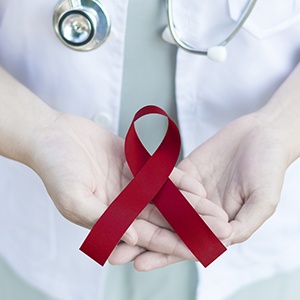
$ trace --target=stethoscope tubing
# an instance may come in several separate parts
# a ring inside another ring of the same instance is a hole
[[[103,43],[105,42],[110,33],[111,25],[108,13],[99,1],[100,0],[60,0],[55,9],[53,20],[55,32],[61,41],[67,46],[75,50],[84,51],[88,51],[99,47]],[[217,61],[223,61],[222,56],[220,53],[226,53],[225,45],[236,35],[250,15],[257,1],[258,0],[249,0],[249,1],[241,16],[232,30],[223,41],[218,44],[206,49],[204,48],[197,48],[187,42],[177,34],[176,26],[173,13],[173,0],[166,0],[168,25],[169,29],[169,34],[173,39],[174,43],[180,48],[192,54],[205,55]],[[83,42],[73,42],[72,39],[67,39],[64,35],[63,24],[62,20],[65,20],[67,15],[73,15],[72,14],[79,15],[86,18],[87,22],[91,25],[91,37]],[[217,59],[211,57],[212,48],[223,48],[218,50]]]
[[[203,55],[207,55],[208,51],[208,49],[197,49],[191,45],[186,42],[177,35],[176,31],[176,27],[173,14],[173,0],[167,0],[166,2],[167,8],[168,24],[170,32],[177,46],[185,51],[186,51],[193,54]],[[233,29],[224,40],[217,45],[215,46],[225,46],[238,32],[242,27],[245,22],[248,18],[252,11],[257,1],[258,0],[250,0],[248,4],[236,25]]]

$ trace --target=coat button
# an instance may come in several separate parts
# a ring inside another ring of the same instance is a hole
[[[97,124],[103,127],[108,128],[112,125],[112,119],[110,115],[106,113],[102,113],[96,113],[92,118],[93,121]]]

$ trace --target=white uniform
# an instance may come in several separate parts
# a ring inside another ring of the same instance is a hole
[[[212,62],[204,57],[194,56],[182,51],[178,52],[176,79],[176,92],[179,120],[185,152],[188,153],[227,123],[241,115],[254,111],[264,104],[297,63],[300,57],[300,1],[274,0],[260,0],[244,28],[228,45],[229,59],[222,64]],[[0,64],[31,89],[42,99],[58,110],[80,115],[97,121],[116,133],[118,128],[127,1],[101,1],[111,14],[114,36],[95,52],[79,53],[66,48],[56,39],[51,22],[54,2],[42,0],[37,3],[32,1],[0,0],[0,32],[2,40],[0,48]],[[88,231],[72,224],[62,218],[50,200],[39,178],[29,169],[18,163],[0,158],[0,253],[18,273],[32,284],[59,299],[95,299],[101,296],[102,268],[77,250]],[[300,266],[300,220],[297,215],[300,211],[298,179],[300,174],[299,161],[289,168],[287,174],[280,204],[275,215],[245,243],[230,247],[228,251],[206,270],[199,266],[200,282],[198,291],[199,299],[212,300],[223,299],[245,285],[280,272]],[[203,3],[197,0],[190,0],[188,6],[186,1],[175,1],[176,23],[183,37],[200,46],[220,41],[243,10],[246,0],[214,1],[206,1],[210,6],[202,9],[201,17],[195,13]]]

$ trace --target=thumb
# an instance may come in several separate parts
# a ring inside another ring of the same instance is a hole
[[[60,212],[65,218],[74,223],[80,226],[90,229],[94,226],[97,221],[105,211],[108,206],[104,203],[92,193],[88,190],[81,191],[77,191],[70,194],[61,194],[54,200],[55,204]],[[133,225],[131,225],[126,232],[122,238],[123,241],[130,245],[134,245],[138,242],[138,237]]]
[[[192,176],[185,172],[177,168],[174,168],[170,176],[170,178],[177,188],[183,191],[185,191],[202,197],[206,197],[207,195],[206,191],[203,186],[202,183]]]
[[[233,233],[227,241],[232,244],[244,242],[246,240],[268,219],[274,214],[280,198],[279,194],[275,193],[271,195],[264,191],[262,192],[255,192],[247,199],[245,203],[235,217],[230,223],[233,229]]]

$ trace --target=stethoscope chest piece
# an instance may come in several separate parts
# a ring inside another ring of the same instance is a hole
[[[100,46],[107,38],[110,32],[110,20],[108,14],[98,0],[72,0],[74,1],[66,0],[61,0],[54,9],[53,21],[54,29],[59,39],[67,46],[75,50],[84,51],[92,50]]]

